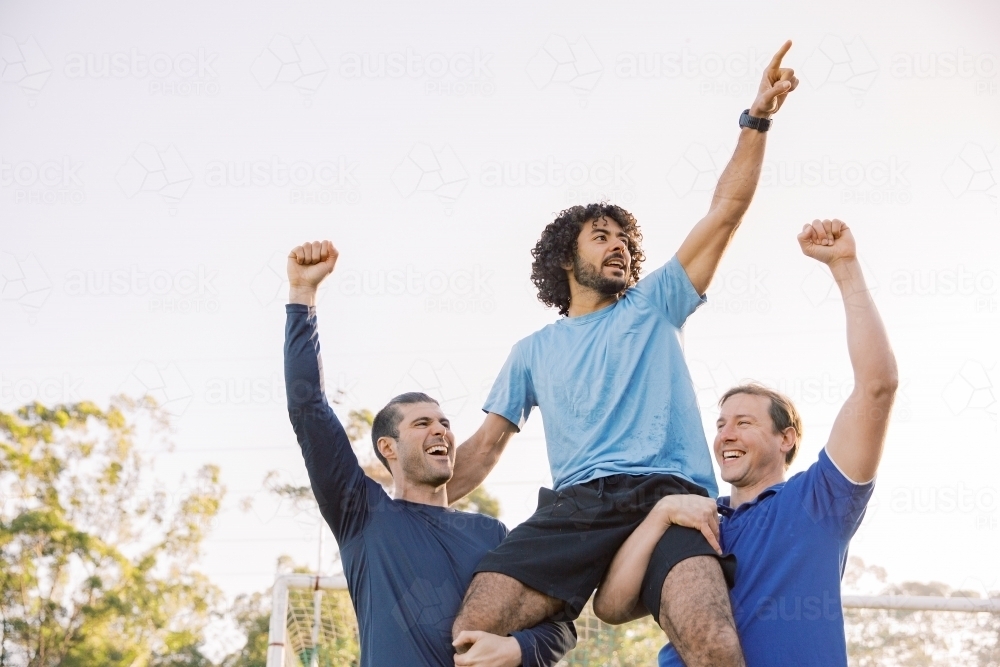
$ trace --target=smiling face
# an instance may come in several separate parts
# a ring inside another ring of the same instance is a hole
[[[603,296],[613,296],[623,291],[626,287],[631,266],[631,257],[628,247],[628,235],[617,222],[607,217],[602,217],[582,224],[577,240],[577,251],[572,267],[566,267],[579,285],[593,290]]]
[[[450,422],[445,416],[439,405],[432,403],[413,403],[395,405],[401,417],[398,426],[398,438],[383,437],[379,439],[379,449],[388,461],[396,481],[404,480],[407,485],[438,487],[448,482],[453,475],[456,446],[453,433],[450,428]]]
[[[782,432],[776,432],[770,412],[771,399],[765,396],[738,393],[731,396],[722,404],[717,424],[717,432],[713,447],[715,456],[721,470],[722,479],[736,487],[769,486],[784,479],[786,455],[794,446],[798,437],[794,428],[789,427]]]

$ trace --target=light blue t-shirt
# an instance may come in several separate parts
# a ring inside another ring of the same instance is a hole
[[[719,498],[721,547],[736,556],[738,569],[734,588],[730,592],[733,612],[747,667],[846,667],[848,663],[841,595],[841,580],[846,565],[849,543],[862,521],[875,483],[855,484],[839,470],[824,449],[809,469],[763,491],[757,498],[732,510],[728,497]],[[673,645],[668,643],[659,654],[659,667],[684,667]]]
[[[681,347],[681,329],[687,317],[706,300],[697,294],[676,256],[641,280],[613,305],[587,315],[561,319],[516,343],[492,389],[483,409],[522,427],[534,406],[538,406],[544,416],[544,430],[555,490],[617,473],[636,474],[672,473],[703,487],[715,498],[718,492],[694,390]]]

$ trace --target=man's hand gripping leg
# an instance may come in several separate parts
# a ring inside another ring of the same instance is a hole
[[[509,576],[493,572],[480,572],[475,575],[468,589],[461,609],[453,624],[453,637],[457,637],[462,631],[484,631],[503,637],[513,632],[537,625],[563,610],[564,601],[547,596]]]

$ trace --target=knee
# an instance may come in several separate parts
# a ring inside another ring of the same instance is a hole
[[[712,654],[707,664],[721,666],[740,667],[744,667],[745,664],[740,643],[735,628],[730,626],[715,636],[711,646]]]
[[[468,621],[465,614],[464,616],[461,609],[453,622],[452,629],[452,637],[454,638],[458,636],[461,632],[474,629]]]

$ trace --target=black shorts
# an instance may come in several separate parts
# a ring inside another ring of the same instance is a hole
[[[495,572],[507,575],[540,592],[565,602],[564,612],[551,620],[562,621],[575,620],[603,577],[617,550],[661,498],[676,494],[709,495],[703,488],[676,476],[664,474],[636,475],[616,474],[566,488],[558,492],[544,488],[539,490],[538,509],[528,520],[514,528],[505,540],[481,560],[475,572]],[[657,573],[666,565],[663,576],[677,563],[692,556],[717,554],[698,531],[675,526],[665,532],[656,549]],[[730,586],[736,560],[730,556],[721,560]],[[654,607],[650,607],[644,590],[643,600],[655,615],[659,609],[659,589]]]

